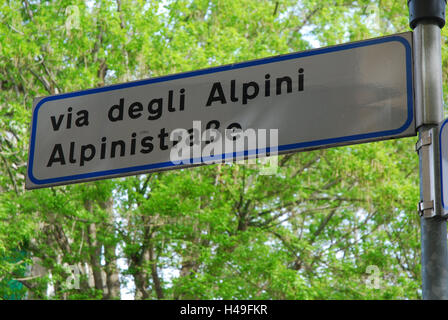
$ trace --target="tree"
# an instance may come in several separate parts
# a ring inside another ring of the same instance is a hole
[[[137,0],[69,1],[2,1],[0,15],[0,208],[0,296],[7,296],[7,283],[13,279],[24,285],[28,298],[49,299],[117,299],[130,287],[136,299],[395,299],[420,298],[419,219],[415,208],[418,201],[418,163],[414,148],[415,138],[388,141],[280,156],[278,174],[270,176],[261,175],[256,167],[230,163],[29,191],[24,190],[32,98],[242,61],[405,31],[408,23],[406,1],[358,1],[336,0],[324,4],[320,1],[191,0],[143,1]],[[80,272],[79,287],[73,286],[70,266]],[[380,290],[368,285],[371,276],[379,276]],[[366,23],[373,7],[377,25]],[[10,259],[18,252],[26,252],[18,259]],[[444,70],[447,66],[447,55],[444,50]],[[378,270],[379,274],[368,274],[369,270]],[[27,275],[20,273],[27,266]]]

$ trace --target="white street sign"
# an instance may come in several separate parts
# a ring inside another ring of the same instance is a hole
[[[443,211],[442,215],[446,215],[448,212],[448,124],[448,118],[440,125],[439,136],[440,171],[441,187],[441,196]]]
[[[180,162],[172,162],[171,151],[173,144],[170,138],[175,129],[198,129],[203,130],[211,128],[223,133],[225,128],[260,129],[278,129],[278,154],[415,135],[412,72],[412,32],[391,36],[212,68],[36,99],[34,103],[31,132],[29,159],[26,185],[28,189],[190,166],[204,161],[204,155],[196,153]],[[238,158],[258,152],[260,146],[247,146]]]

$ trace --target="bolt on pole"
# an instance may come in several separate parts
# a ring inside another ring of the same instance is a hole
[[[443,100],[441,46],[441,29],[445,24],[445,12],[446,0],[408,0],[410,26],[414,31],[413,35],[414,57],[414,75],[416,126],[419,133],[419,140],[416,146],[419,156],[420,178],[420,195],[419,212],[421,216],[422,284],[422,291],[423,299],[437,300],[442,299],[448,299],[448,262],[447,229],[446,220],[443,216],[443,209],[441,205],[441,193],[438,137],[439,125],[443,119]]]

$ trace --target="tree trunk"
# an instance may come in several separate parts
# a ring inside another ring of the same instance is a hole
[[[151,264],[151,274],[154,286],[156,293],[158,299],[164,299],[164,295],[157,269],[157,258],[154,253],[154,249],[152,245],[151,244],[149,252]]]

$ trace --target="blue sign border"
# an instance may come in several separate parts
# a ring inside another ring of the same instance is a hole
[[[444,202],[443,189],[443,175],[442,156],[442,135],[443,129],[448,122],[448,119],[445,119],[442,124],[439,131],[439,158],[440,174],[441,194],[441,200],[443,209],[448,210],[448,206],[446,206]]]
[[[83,179],[92,179],[135,172],[181,166],[172,163],[171,161],[167,162],[116,169],[93,172],[40,180],[33,176],[33,165],[34,161],[36,132],[38,113],[39,109],[45,102],[104,92],[150,84],[163,82],[232,70],[300,58],[363,47],[377,44],[397,41],[405,46],[406,57],[407,101],[408,101],[407,112],[407,119],[401,127],[391,130],[326,139],[283,145],[278,147],[279,152],[297,149],[310,148],[332,144],[339,144],[352,141],[378,138],[400,134],[410,127],[414,117],[413,100],[412,51],[409,42],[401,36],[394,35],[385,37],[318,49],[272,57],[228,65],[160,77],[104,87],[46,97],[39,101],[33,112],[32,130],[31,135],[28,174],[30,181],[37,185],[53,184],[66,182],[68,183]],[[229,157],[254,154],[261,151],[259,149],[230,154],[224,154],[223,157]],[[213,159],[203,159],[189,159],[190,163],[197,164]]]

